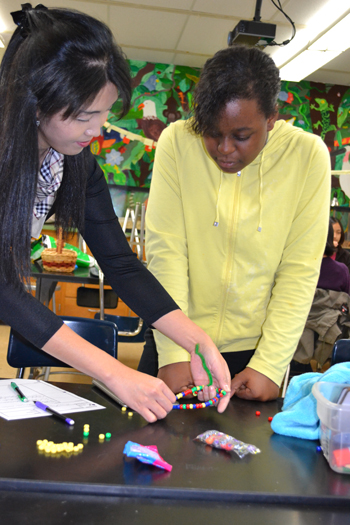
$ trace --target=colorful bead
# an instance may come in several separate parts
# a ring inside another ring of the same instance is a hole
[[[226,391],[218,388],[216,390],[216,396],[210,400],[206,402],[193,404],[179,404],[177,403],[173,405],[173,409],[179,409],[183,410],[190,409],[198,409],[213,406],[218,402],[220,398],[224,397],[226,395]],[[200,391],[204,390],[204,385],[194,387],[185,391],[181,392],[176,395],[177,400],[190,394],[195,395]]]
[[[256,416],[260,416],[261,414],[261,412],[260,411],[256,411]]]
[[[274,417],[268,417],[268,421],[271,422],[272,422],[273,418]]]

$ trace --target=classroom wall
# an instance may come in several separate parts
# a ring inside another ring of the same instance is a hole
[[[98,137],[91,143],[91,148],[104,172],[110,187],[112,197],[117,213],[122,216],[124,209],[136,202],[146,202],[151,181],[155,149],[160,133],[168,125],[176,120],[188,118],[194,88],[199,77],[200,69],[168,64],[157,64],[129,60],[133,80],[133,92],[131,108],[126,117],[119,121],[116,116],[110,116],[108,123],[109,127],[105,128],[103,136]],[[324,84],[306,81],[297,83],[283,81],[279,97],[280,117],[306,131],[319,135],[325,142],[331,154],[332,170],[350,170],[350,88],[346,86]],[[349,206],[349,198],[341,188],[339,177],[332,176],[332,199],[336,198],[339,205]],[[112,113],[118,114],[120,104],[118,101],[112,109]]]

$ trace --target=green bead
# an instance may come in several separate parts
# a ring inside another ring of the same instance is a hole
[[[109,432],[105,434],[106,439],[110,439],[111,437],[111,432],[110,434]]]

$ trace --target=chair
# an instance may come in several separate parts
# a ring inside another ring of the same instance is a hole
[[[334,344],[331,357],[331,361],[330,366],[332,366],[339,363],[346,362],[350,361],[350,339],[338,339]],[[289,364],[284,378],[282,394],[282,398],[284,398],[288,384],[290,373],[290,366]]]
[[[61,367],[70,368],[70,366],[33,345],[23,337],[15,331],[11,329],[9,340],[7,359],[9,365],[18,369],[17,374],[17,378],[23,378],[25,368],[30,367]],[[62,316],[61,318],[66,325],[83,338],[115,358],[117,358],[118,330],[116,324],[110,321],[75,317],[66,317]]]
[[[336,341],[333,348],[331,359],[331,366],[332,366],[339,363],[344,362],[350,361],[350,340],[348,339],[341,339],[337,341]]]
[[[145,341],[144,336],[147,326],[142,319],[138,317],[118,316],[119,315],[104,314],[104,319],[105,319],[114,323],[117,325],[118,333],[118,342],[126,342],[139,343]],[[94,317],[96,319],[100,319],[100,314],[96,313]]]

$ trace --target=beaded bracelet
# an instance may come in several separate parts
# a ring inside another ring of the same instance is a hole
[[[174,404],[172,409],[198,409],[207,407],[212,406],[218,402],[220,398],[224,397],[226,395],[226,391],[220,388],[216,388],[217,395],[213,398],[206,402],[201,403],[187,404]],[[180,393],[176,395],[176,399],[180,399],[192,393],[195,397],[199,391],[203,390],[204,385],[200,385],[202,386],[197,386]]]

